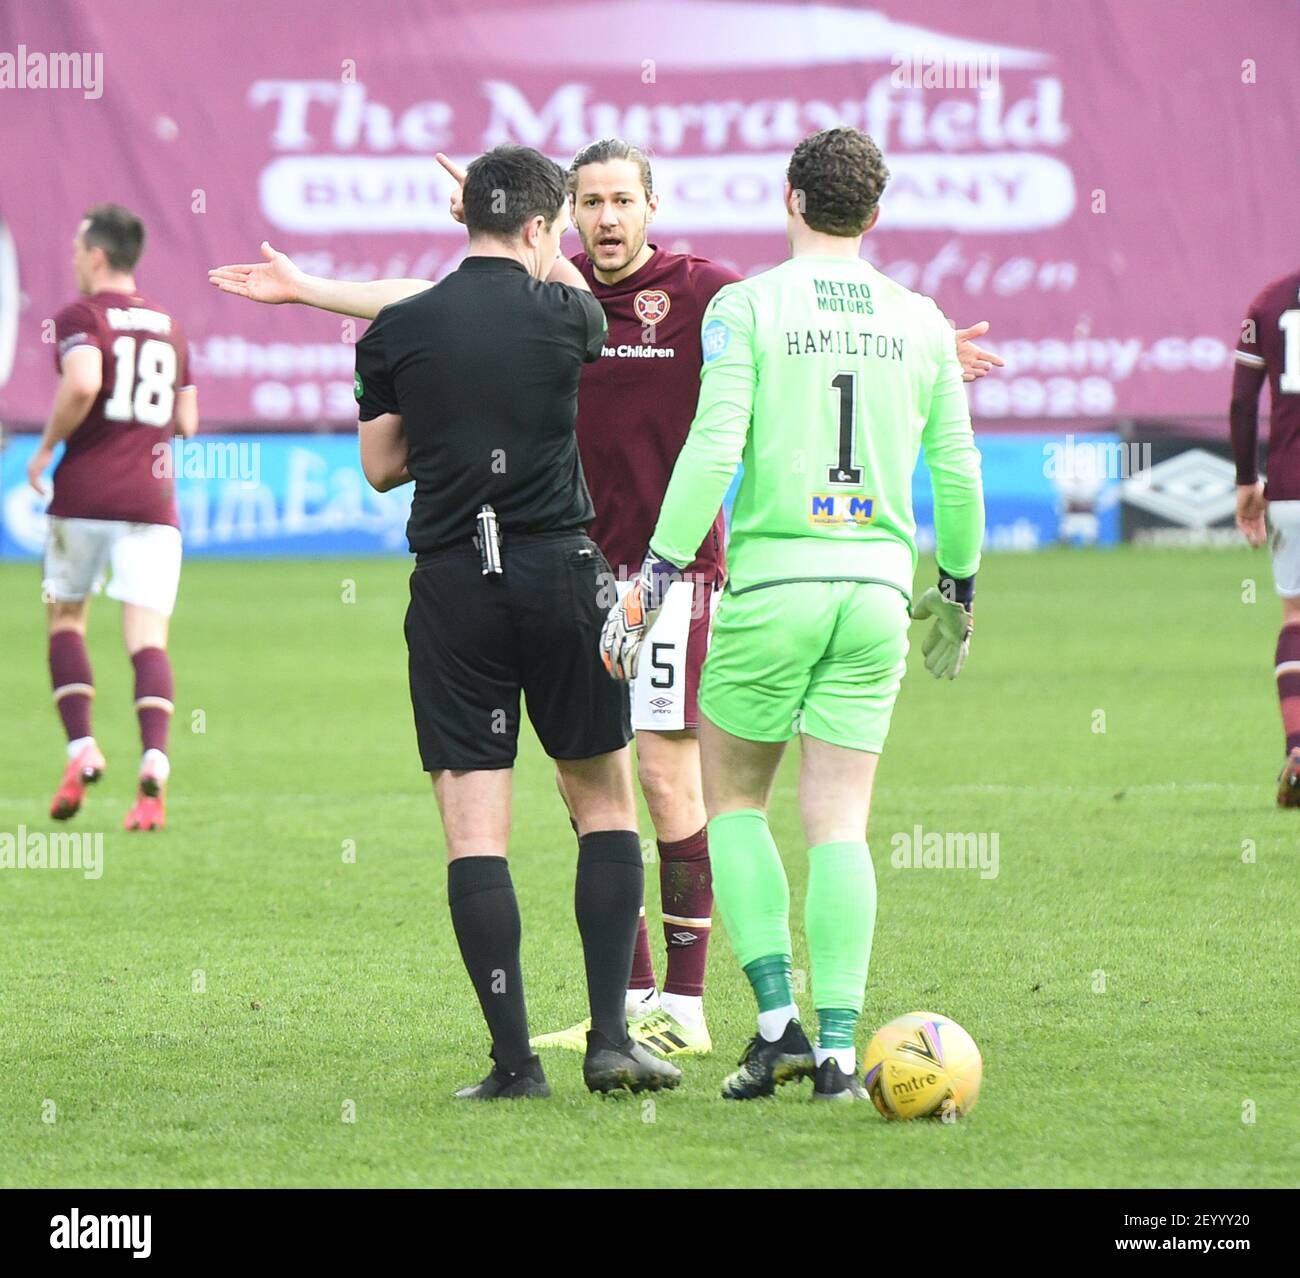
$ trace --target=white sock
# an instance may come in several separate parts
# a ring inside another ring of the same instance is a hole
[[[69,742],[67,748],[69,761],[73,759],[84,749],[88,746],[94,744],[95,740],[93,736],[86,736]]]
[[[703,996],[688,996],[665,992],[660,996],[660,1005],[663,1011],[670,1015],[686,1028],[693,1030],[700,1030],[704,1026]]]
[[[766,1041],[773,1042],[779,1040],[783,1035],[790,1020],[798,1019],[799,1013],[797,1006],[792,1004],[758,1014],[758,1026],[760,1034]]]
[[[170,772],[170,764],[168,758],[161,750],[151,749],[143,753],[140,770],[142,774],[147,773],[162,782],[168,781]]]
[[[815,1063],[819,1068],[826,1059],[834,1057],[841,1072],[847,1075],[855,1074],[856,1067],[856,1047],[841,1048],[825,1048],[818,1046],[813,1047]]]
[[[625,1013],[629,1018],[643,1016],[658,1009],[660,1005],[657,988],[653,986],[647,988],[629,989],[626,994],[625,1005]]]

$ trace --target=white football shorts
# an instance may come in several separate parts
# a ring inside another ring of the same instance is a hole
[[[1267,506],[1273,572],[1277,594],[1284,598],[1300,598],[1300,501],[1270,501]]]
[[[699,727],[698,694],[700,676],[709,641],[709,628],[721,593],[704,582],[678,581],[670,585],[663,607],[640,652],[637,676],[631,687],[632,727],[637,731],[679,731]],[[620,600],[633,583],[627,580],[617,583]]]
[[[108,597],[170,616],[177,598],[182,556],[181,531],[171,525],[107,520],[49,517],[42,586],[46,601],[77,602],[103,590],[106,576]]]

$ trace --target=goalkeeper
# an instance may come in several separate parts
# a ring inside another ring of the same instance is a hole
[[[755,277],[723,287],[704,314],[701,394],[688,439],[676,463],[639,580],[608,617],[601,640],[604,664],[617,679],[634,677],[640,649],[674,571],[690,562],[740,463],[744,463],[729,543],[730,579],[717,613],[700,688],[702,770],[716,902],[758,1004],[758,1031],[722,1092],[730,1100],[770,1095],[782,1083],[812,1075],[817,1099],[865,1099],[855,1060],[855,1027],[862,1008],[876,912],[876,884],[866,833],[872,783],[905,667],[909,617],[933,621],[923,644],[927,668],[937,677],[956,678],[968,652],[984,519],[980,467],[950,327],[934,302],[898,286],[859,257],[861,237],[875,225],[888,171],[873,140],[854,129],[837,128],[808,137],[792,153],[785,192],[791,260]],[[805,922],[818,1024],[815,1048],[805,1035],[792,992],[788,883],[766,816],[771,787],[787,740],[801,736],[799,800],[809,859]],[[922,447],[933,481],[940,581],[911,602],[916,554],[910,484]]]

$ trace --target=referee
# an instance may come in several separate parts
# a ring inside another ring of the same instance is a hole
[[[643,869],[627,747],[631,734],[626,689],[607,678],[596,652],[613,578],[601,553],[583,531],[595,515],[579,462],[575,426],[580,366],[601,356],[606,320],[581,275],[558,251],[568,215],[564,172],[531,148],[501,145],[470,164],[462,195],[470,248],[459,268],[436,286],[382,309],[355,349],[362,466],[380,491],[413,479],[415,490],[407,533],[416,558],[405,625],[412,703],[423,766],[431,775],[448,847],[448,901],[457,940],[491,1036],[493,1068],[484,1081],[456,1092],[463,1099],[546,1097],[550,1089],[531,1049],[520,963],[521,924],[507,858],[521,690],[533,728],[557,767],[580,839],[574,907],[583,944],[591,1015],[583,1077],[591,1091],[676,1087],[681,1072],[629,1038],[623,1007],[643,894]]]

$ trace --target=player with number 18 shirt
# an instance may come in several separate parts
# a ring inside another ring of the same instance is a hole
[[[54,474],[43,575],[54,699],[69,741],[64,776],[50,808],[54,819],[68,819],[80,809],[87,783],[99,780],[106,763],[92,733],[91,710],[95,689],[85,641],[90,596],[103,588],[123,605],[123,635],[135,672],[135,703],[143,746],[137,799],[124,820],[125,829],[153,830],[165,825],[165,788],[170,769],[165,747],[173,704],[173,674],[167,651],[169,621],[179,586],[181,539],[173,482],[172,435],[192,435],[197,428],[197,395],[189,379],[186,340],[170,313],[141,294],[132,273],[143,248],[144,227],[135,215],[115,204],[89,209],[75,236],[73,266],[81,296],[57,313],[55,363],[61,381],[39,447],[28,467],[29,483],[43,494],[42,476],[60,442],[66,447]]]

